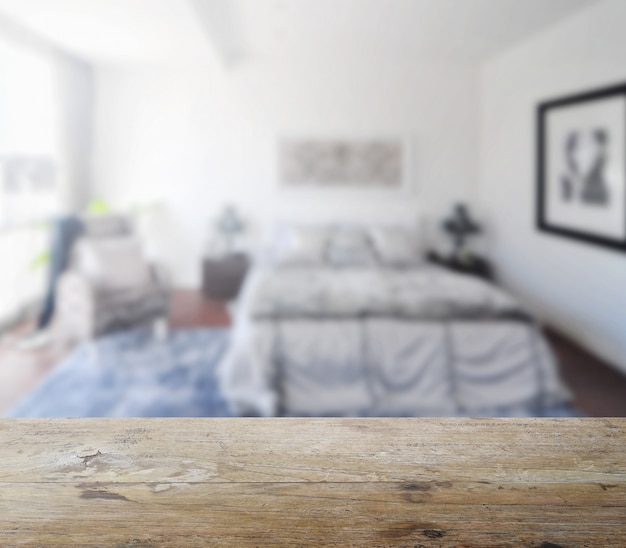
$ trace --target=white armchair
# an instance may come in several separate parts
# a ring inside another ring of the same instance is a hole
[[[167,321],[170,297],[170,285],[168,277],[163,269],[147,262],[141,254],[138,242],[132,237],[128,223],[122,223],[123,230],[103,233],[100,226],[104,221],[98,218],[85,223],[85,235],[78,240],[73,249],[70,267],[61,275],[56,290],[55,331],[62,342],[81,342],[110,332],[158,322],[162,324]]]

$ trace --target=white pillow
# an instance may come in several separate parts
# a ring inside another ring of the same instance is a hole
[[[83,218],[83,223],[85,236],[91,238],[104,238],[129,236],[131,232],[130,222],[126,217],[119,215],[106,215],[102,216],[87,216]]]
[[[141,246],[137,240],[128,236],[123,236],[112,238],[81,238],[76,244],[74,250],[77,269],[97,287],[101,289],[114,290],[134,288],[144,286],[150,283],[150,271],[141,251]]]
[[[367,267],[375,265],[376,261],[369,240],[365,231],[357,228],[341,228],[334,231],[330,238],[327,253],[328,262],[333,266],[344,267]]]
[[[381,264],[386,266],[401,267],[405,267],[416,266],[421,262],[418,250],[417,239],[408,229],[401,227],[386,227],[378,226],[370,229],[369,234],[373,243],[376,254]]]
[[[325,262],[325,257],[330,231],[328,227],[295,226],[284,226],[280,229],[275,248],[275,259],[276,263],[282,266],[316,266],[321,265]]]

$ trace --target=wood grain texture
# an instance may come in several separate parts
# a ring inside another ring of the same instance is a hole
[[[92,419],[0,420],[0,545],[201,546],[333,545],[340,546],[528,546],[626,546],[626,419]]]

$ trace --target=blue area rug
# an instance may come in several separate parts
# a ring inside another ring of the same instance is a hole
[[[231,417],[226,403],[219,392],[215,369],[228,343],[228,331],[221,329],[191,329],[172,332],[162,341],[156,339],[151,331],[143,330],[132,330],[104,337],[91,344],[83,344],[61,364],[32,392],[7,415],[13,417]]]

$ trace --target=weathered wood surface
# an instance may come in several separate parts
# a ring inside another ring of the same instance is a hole
[[[441,547],[445,546],[626,546],[626,419],[63,419],[55,420],[0,420],[0,546],[20,545],[185,546],[225,545],[229,546],[304,545]]]

